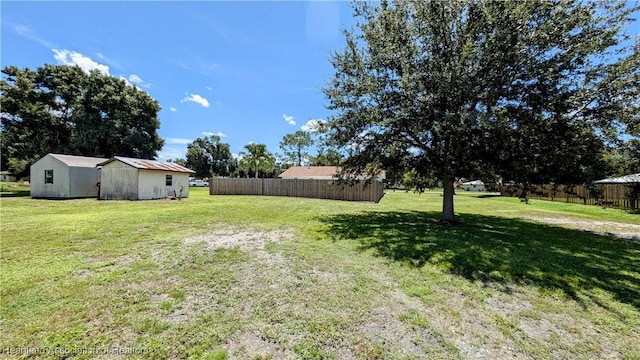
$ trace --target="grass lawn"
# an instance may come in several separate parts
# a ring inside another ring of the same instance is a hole
[[[191,197],[180,201],[99,201],[92,199],[56,201],[1,196],[0,299],[0,357],[9,358],[105,358],[307,359],[456,359],[475,358],[640,359],[640,242],[633,236],[640,233],[640,216],[619,210],[534,200],[528,206],[515,199],[461,193],[456,196],[456,212],[463,225],[437,226],[442,199],[439,193],[388,192],[379,204],[279,197],[209,196],[206,189],[191,188]]]

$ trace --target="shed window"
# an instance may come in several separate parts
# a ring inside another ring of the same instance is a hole
[[[53,184],[53,170],[45,170],[45,174],[44,183],[47,184]]]
[[[165,179],[166,186],[172,186],[172,175],[166,175],[166,181]]]

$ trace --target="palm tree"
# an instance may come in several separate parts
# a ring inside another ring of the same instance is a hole
[[[268,171],[275,169],[275,156],[269,152],[265,144],[250,143],[244,147],[247,151],[240,152],[241,157],[240,164],[242,168],[255,171],[255,176],[257,179],[259,170]]]

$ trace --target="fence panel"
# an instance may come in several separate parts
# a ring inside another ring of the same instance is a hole
[[[210,195],[251,195],[284,196],[341,200],[356,201],[379,202],[384,194],[384,186],[382,182],[378,181],[373,181],[365,187],[364,182],[359,182],[352,185],[336,183],[332,180],[300,179],[266,179],[244,178],[219,178],[221,179],[210,179]]]
[[[577,203],[587,205],[596,205],[631,210],[636,210],[640,208],[640,199],[637,194],[632,188],[635,184],[601,184],[589,186],[587,185],[569,185],[543,184],[541,185],[531,185],[526,194],[527,198],[555,201],[561,201],[569,203]],[[524,197],[523,185],[506,185],[501,187],[500,192],[502,196],[513,197]]]

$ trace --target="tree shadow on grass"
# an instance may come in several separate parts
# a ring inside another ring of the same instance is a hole
[[[10,191],[12,190],[6,190],[8,191],[2,190],[4,191],[0,192],[0,197],[2,198],[17,197],[30,197],[31,193],[30,194],[30,190],[16,190]]]
[[[486,194],[478,195],[477,197],[482,199],[487,198],[503,197],[502,196],[501,194],[497,194],[489,193],[490,194]]]
[[[462,214],[458,218],[463,225],[445,226],[434,224],[440,213],[409,211],[405,212],[369,212],[357,214],[340,214],[320,217],[320,221],[326,225],[326,234],[335,241],[356,240],[362,250],[372,249],[380,256],[417,267],[431,264],[451,273],[473,281],[498,282],[508,284],[527,284],[544,288],[561,290],[568,296],[583,304],[582,297],[587,297],[598,303],[589,290],[600,289],[610,292],[618,301],[640,307],[640,243],[586,232],[520,220],[470,214]]]

